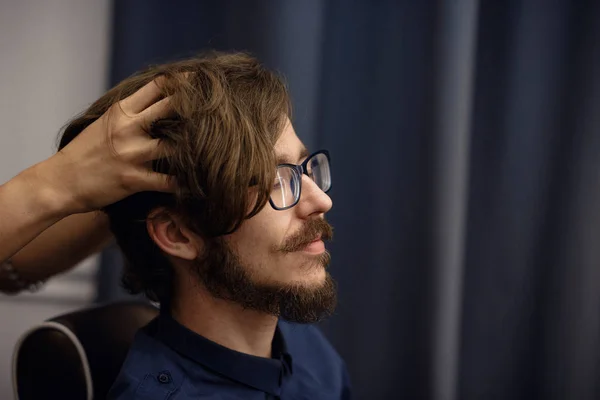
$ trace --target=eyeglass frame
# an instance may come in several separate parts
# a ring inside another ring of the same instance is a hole
[[[299,203],[302,193],[302,176],[305,175],[312,181],[316,184],[313,179],[309,175],[307,167],[308,163],[311,159],[317,155],[322,154],[326,156],[329,167],[331,166],[331,162],[330,155],[328,150],[322,149],[314,152],[307,157],[302,164],[299,165],[288,163],[277,164],[277,170],[280,167],[289,167],[296,171],[300,178],[299,188],[299,192],[297,198],[294,203],[288,206],[280,208],[276,206],[273,201],[271,196],[269,196],[269,202],[273,209],[280,211],[284,211],[289,209],[295,206]],[[317,185],[318,188],[325,193],[327,193],[331,190],[332,184],[330,181],[329,187],[325,192]],[[332,182],[331,175],[331,170],[330,173],[330,180]]]

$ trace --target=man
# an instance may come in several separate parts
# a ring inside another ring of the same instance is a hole
[[[344,399],[349,398],[348,376],[342,360],[316,327],[309,325],[333,313],[336,300],[335,284],[326,269],[330,257],[323,243],[332,237],[332,229],[323,217],[333,204],[326,193],[332,185],[327,151],[309,154],[296,135],[289,119],[289,98],[283,82],[248,55],[215,53],[204,57],[156,67],[120,83],[65,129],[62,147],[113,104],[154,79],[173,111],[171,117],[153,122],[147,130],[167,151],[154,166],[155,171],[172,175],[178,184],[177,193],[140,192],[106,208],[114,235],[127,260],[123,282],[132,293],[144,292],[151,300],[160,302],[160,316],[139,332],[109,396],[113,399]]]

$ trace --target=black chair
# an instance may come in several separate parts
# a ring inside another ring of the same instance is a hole
[[[13,358],[12,372],[13,386],[16,398],[22,400],[39,399],[105,399],[110,388],[118,374],[137,330],[152,320],[158,313],[158,309],[147,303],[135,302],[121,302],[89,308],[55,317],[31,329],[22,335],[16,346]]]

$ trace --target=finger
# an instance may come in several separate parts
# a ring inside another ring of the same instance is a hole
[[[137,91],[120,102],[121,108],[128,114],[138,114],[156,102],[161,97],[162,93],[161,89],[165,79],[162,75],[139,89]]]
[[[136,154],[135,158],[143,162],[151,161],[156,160],[170,156],[172,152],[171,148],[164,143],[161,139],[150,139],[139,145]]]
[[[154,121],[175,116],[176,114],[171,105],[170,101],[170,97],[166,97],[153,104],[144,110],[139,114],[139,118],[141,118],[141,123],[143,128],[148,131]]]
[[[146,170],[141,170],[139,179],[140,191],[155,191],[168,193],[172,193],[176,191],[176,181],[174,177],[166,174],[163,174]]]

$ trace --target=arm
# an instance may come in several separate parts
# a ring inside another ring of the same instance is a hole
[[[32,282],[46,279],[68,269],[105,246],[111,239],[106,215],[99,212],[76,214],[62,218],[61,209],[56,197],[36,179],[36,167],[32,167],[0,187],[0,244],[0,264],[10,258],[14,267],[23,280]],[[0,291],[15,292],[19,289],[9,278],[5,270],[0,275]]]
[[[151,122],[171,114],[168,97],[160,99],[161,91],[157,82],[151,82],[133,94],[110,107],[103,115],[88,126],[60,151],[46,160],[27,169],[0,187],[0,265],[10,259],[13,268],[22,280],[33,281],[44,279],[70,268],[87,256],[98,250],[111,239],[106,216],[95,211],[130,195],[142,191],[159,191],[170,192],[174,190],[173,181],[166,176],[148,169],[147,163],[165,154],[158,139],[151,139],[146,133]],[[14,292],[19,290],[6,268],[0,268],[0,291]]]
[[[66,216],[62,211],[50,187],[45,186],[38,178],[37,169],[33,167],[23,172],[0,187],[0,244],[0,262],[4,262],[43,231]]]
[[[65,218],[46,230],[18,252],[12,258],[12,263],[19,272],[21,277],[28,281],[45,280],[54,275],[61,273],[82,261],[89,256],[100,251],[111,241],[112,237],[108,227],[108,218],[103,212],[91,212],[89,213],[72,215]]]

